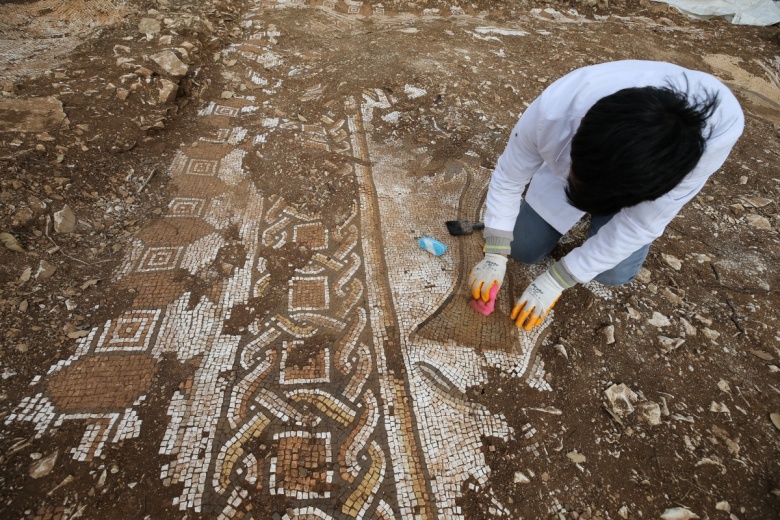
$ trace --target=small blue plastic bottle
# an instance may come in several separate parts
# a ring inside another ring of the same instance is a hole
[[[418,242],[419,246],[426,251],[436,256],[440,256],[444,254],[447,250],[447,246],[435,239],[430,237],[421,237]]]

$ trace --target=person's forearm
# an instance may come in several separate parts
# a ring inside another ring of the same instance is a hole
[[[513,231],[504,231],[493,228],[486,227],[483,233],[485,240],[485,245],[484,252],[505,255],[509,255],[511,251],[511,243],[513,239]]]

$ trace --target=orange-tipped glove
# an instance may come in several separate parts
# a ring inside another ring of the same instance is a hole
[[[510,315],[517,326],[529,331],[541,324],[545,316],[553,307],[565,289],[573,286],[576,282],[561,261],[555,264],[532,282],[517,301]]]
[[[491,287],[496,286],[499,288],[503,282],[506,270],[507,257],[503,255],[491,253],[486,253],[483,260],[478,263],[472,270],[469,279],[469,285],[472,296],[475,300],[481,300],[487,303],[490,299]]]

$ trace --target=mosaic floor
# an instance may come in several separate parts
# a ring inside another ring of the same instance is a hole
[[[30,422],[41,437],[71,422],[84,429],[82,439],[69,453],[76,462],[99,458],[108,445],[143,435],[145,425],[137,410],[146,397],[164,355],[197,366],[193,376],[175,391],[167,409],[167,428],[158,452],[169,461],[158,469],[161,485],[181,490],[171,506],[217,518],[254,518],[253,511],[273,496],[284,496],[293,504],[282,518],[460,518],[457,502],[465,482],[485,483],[490,472],[483,455],[484,438],[526,437],[529,456],[535,451],[533,424],[514,432],[504,418],[469,400],[466,389],[485,380],[487,369],[496,369],[541,391],[549,390],[542,361],[534,355],[546,332],[521,333],[505,318],[510,306],[507,289],[501,291],[498,311],[488,319],[473,321],[463,280],[481,254],[481,239],[446,237],[443,221],[455,218],[478,219],[490,173],[472,153],[452,158],[441,176],[412,176],[396,142],[373,136],[373,121],[394,119],[396,98],[376,88],[323,106],[317,120],[275,116],[272,101],[277,88],[267,77],[285,77],[291,69],[267,42],[286,36],[261,20],[265,5],[258,5],[243,22],[253,34],[225,54],[238,60],[240,73],[260,89],[257,96],[243,94],[209,103],[198,113],[204,136],[181,149],[169,168],[174,194],[164,215],[138,233],[111,283],[135,294],[132,307],[79,339],[77,352],[39,376],[7,422]],[[275,191],[257,187],[247,163],[275,133],[284,133],[295,146],[346,156],[338,175],[352,178],[359,190],[350,210],[334,219],[297,210]],[[288,277],[274,277],[270,264],[291,248],[306,252],[308,260]],[[447,255],[436,257],[418,247],[417,238],[435,236],[448,246]],[[260,312],[264,296],[274,289],[287,291],[286,306]],[[322,90],[315,84],[300,96],[318,100]],[[400,96],[417,96],[422,88],[410,84]],[[505,507],[494,499],[495,515],[504,517]],[[423,218],[407,209],[426,206]],[[349,17],[333,11],[333,21]],[[328,15],[328,0],[318,9]]]

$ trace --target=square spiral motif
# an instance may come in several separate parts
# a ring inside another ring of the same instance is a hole
[[[183,251],[183,246],[162,246],[158,247],[150,247],[143,255],[136,272],[152,272],[172,270],[177,268]]]
[[[215,176],[218,168],[218,160],[202,159],[191,159],[187,166],[186,173],[191,175],[204,176]]]
[[[217,105],[214,110],[213,114],[215,115],[222,116],[233,117],[237,116],[240,112],[238,108],[221,105]]]
[[[97,342],[96,352],[119,351],[143,351],[148,348],[160,316],[160,310],[136,310],[127,312],[114,320],[110,320],[106,323],[104,331]]]
[[[206,199],[193,198],[175,197],[169,204],[169,214],[165,215],[168,217],[191,218],[198,218],[202,216],[205,208],[206,203]]]

